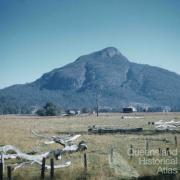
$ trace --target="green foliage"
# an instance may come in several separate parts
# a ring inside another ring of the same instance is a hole
[[[82,108],[81,112],[84,113],[89,113],[93,111],[89,108],[83,107],[85,108]]]
[[[46,116],[46,110],[44,109],[40,109],[38,110],[37,110],[36,114],[40,116]]]
[[[3,95],[1,98],[0,96],[0,103],[1,101],[0,108],[0,114],[26,114],[28,111],[29,107],[24,105],[22,105],[22,106],[18,104],[14,98],[10,97],[5,98]]]
[[[60,114],[61,110],[54,104],[50,102],[47,102],[44,107],[38,110],[37,110],[36,114],[40,116],[55,116],[59,114]]]

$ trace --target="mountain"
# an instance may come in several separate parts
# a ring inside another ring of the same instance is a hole
[[[96,97],[97,95],[100,107],[118,108],[127,105],[150,106],[169,106],[180,110],[180,75],[161,68],[131,62],[114,47],[109,47],[102,50],[86,55],[80,57],[72,63],[60,68],[55,69],[50,72],[46,73],[36,80],[34,82],[22,85],[14,85],[4,89],[0,90],[0,113],[14,112],[15,108],[23,113],[28,109],[35,106],[41,106],[49,101],[53,102],[62,107],[67,108],[79,108],[88,107],[93,108],[96,103]]]

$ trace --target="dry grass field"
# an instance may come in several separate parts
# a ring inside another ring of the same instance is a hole
[[[180,158],[179,152],[180,148],[180,133],[162,132],[164,133],[144,134],[143,133],[137,134],[109,134],[97,135],[84,133],[78,140],[79,141],[83,140],[87,142],[88,146],[87,154],[88,164],[87,176],[84,175],[83,162],[83,153],[79,152],[65,156],[57,163],[60,163],[66,160],[71,160],[72,164],[70,167],[62,169],[56,169],[55,172],[56,179],[90,179],[94,180],[119,179],[130,179],[134,177],[152,175],[157,175],[158,168],[161,166],[170,169],[174,168],[179,174],[180,170],[180,164],[179,160],[175,165],[170,164],[158,165],[159,164],[144,165],[140,163],[140,158],[153,159],[161,159],[163,158],[172,160],[173,159]],[[113,113],[115,114],[100,114],[99,118],[94,115],[86,116],[62,117],[46,117],[24,116],[0,116],[0,145],[5,145],[10,144],[16,146],[24,152],[28,152],[37,149],[41,152],[45,152],[50,150],[63,147],[57,144],[47,145],[43,144],[44,140],[32,135],[31,130],[34,129],[42,134],[55,135],[59,135],[63,132],[73,133],[83,131],[87,131],[89,126],[95,125],[104,126],[115,126],[125,128],[134,128],[141,127],[146,130],[154,130],[154,125],[148,125],[148,122],[155,122],[159,120],[174,120],[180,121],[180,113],[146,113],[128,114],[129,115]],[[128,154],[130,146],[132,145],[135,151],[146,149],[146,139],[148,139],[148,150],[157,150],[160,148],[164,151],[167,147],[174,151],[177,149],[178,153],[177,155],[173,155],[162,157],[158,154],[147,156],[142,155],[130,157]],[[21,168],[13,172],[14,179],[22,180],[39,179],[40,175],[40,166],[36,165],[32,165],[32,166]],[[15,162],[15,160],[6,160],[6,166]],[[178,143],[177,147],[175,146],[174,137],[177,135]],[[126,118],[122,119],[122,116],[132,116],[132,118]],[[49,176],[49,172],[47,169],[46,174],[47,180]],[[167,142],[162,140],[166,138]],[[142,117],[140,118],[134,118],[136,117]]]

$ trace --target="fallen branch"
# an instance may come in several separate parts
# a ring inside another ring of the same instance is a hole
[[[9,145],[5,145],[7,146],[0,147],[0,152],[3,153],[5,159],[12,159],[19,158],[23,160],[30,161],[28,162],[24,162],[14,168],[17,169],[24,166],[24,165],[38,163],[36,164],[42,165],[42,159],[45,158],[49,158],[49,156],[51,153],[52,152],[48,152],[38,155],[30,155],[22,152],[17,148],[15,146]],[[54,168],[61,168],[65,167],[70,166],[71,162],[72,161],[67,161],[69,162],[65,162],[64,164],[57,165],[56,164]],[[8,151],[13,151],[17,154],[8,154]],[[46,165],[46,168],[48,169],[51,167],[48,165]]]
[[[82,135],[73,135],[72,137],[72,135],[64,137],[60,136],[49,136],[40,134],[33,130],[32,129],[32,134],[36,135],[35,136],[47,139],[49,139],[49,141],[46,141],[43,143],[47,144],[51,144],[56,143],[60,144],[65,147],[65,146],[69,145],[74,141]]]

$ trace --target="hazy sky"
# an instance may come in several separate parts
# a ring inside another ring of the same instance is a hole
[[[180,0],[0,0],[0,89],[13,84],[30,82],[38,78],[44,73],[73,61],[81,55],[102,49],[108,46],[114,46],[131,61],[158,66],[171,70],[180,74]]]

